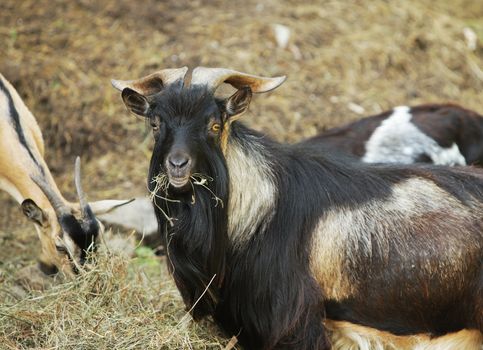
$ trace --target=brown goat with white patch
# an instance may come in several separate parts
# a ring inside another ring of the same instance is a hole
[[[308,140],[308,142],[327,147],[336,151],[355,156],[368,163],[402,163],[406,164],[418,162],[431,163],[439,165],[474,165],[483,167],[483,117],[475,112],[453,104],[430,104],[411,107],[401,106],[374,116],[367,117],[340,127],[330,129]]]

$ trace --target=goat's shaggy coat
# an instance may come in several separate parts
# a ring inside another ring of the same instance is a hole
[[[183,87],[173,83],[158,93],[145,97],[130,89],[124,89],[123,98],[129,108],[148,118],[155,129],[155,143],[148,180],[154,199],[161,232],[167,239],[168,266],[188,308],[196,319],[210,314],[229,335],[236,335],[242,345],[249,349],[328,349],[332,346],[343,349],[359,346],[363,349],[406,348],[434,349],[459,343],[479,349],[483,325],[483,274],[482,270],[483,234],[483,171],[471,167],[456,169],[426,166],[386,166],[358,164],[328,154],[312,143],[301,143],[291,146],[277,143],[231,119],[227,106],[247,99],[249,91],[240,90],[227,101],[217,100],[202,86]],[[193,181],[185,187],[156,185],[155,179],[170,173],[166,165],[171,154],[181,148],[189,155],[191,173],[203,174],[206,186],[199,186],[200,181]],[[209,128],[213,120],[223,125],[220,134],[212,134]]]

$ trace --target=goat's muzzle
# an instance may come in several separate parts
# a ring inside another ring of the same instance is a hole
[[[169,154],[166,160],[166,166],[169,183],[175,188],[181,188],[185,187],[188,183],[190,179],[192,167],[192,160],[190,156],[186,153],[181,151],[176,151]]]

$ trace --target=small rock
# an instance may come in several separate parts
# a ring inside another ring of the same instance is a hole
[[[471,51],[475,51],[477,46],[477,36],[475,32],[470,28],[469,27],[465,27],[463,30],[463,32],[466,42],[467,46]]]
[[[347,105],[348,109],[357,114],[361,115],[365,113],[365,109],[361,106],[352,102],[349,102]]]
[[[287,26],[279,24],[275,24],[272,26],[275,38],[277,44],[280,48],[285,49],[287,46],[291,35],[291,31]]]

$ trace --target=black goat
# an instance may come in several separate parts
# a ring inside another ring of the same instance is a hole
[[[291,146],[277,143],[235,121],[247,109],[253,92],[264,92],[280,86],[284,78],[263,78],[228,70],[198,67],[193,71],[190,85],[184,80],[186,68],[162,71],[136,81],[113,81],[130,111],[148,119],[153,128],[155,142],[148,179],[162,235],[166,234],[168,265],[188,309],[196,320],[209,314],[230,335],[237,335],[241,344],[249,349],[349,349],[356,344],[361,349],[412,349],[418,346],[425,349],[481,349],[483,323],[483,170],[470,167],[453,168],[426,166],[375,165],[352,162],[325,153],[320,147],[306,142]],[[214,91],[221,83],[228,83],[239,90],[227,99],[214,98]]]
[[[450,104],[431,104],[412,107],[401,106],[374,116],[368,117],[343,126],[331,129],[308,140],[308,142],[322,145],[339,152],[343,152],[357,157],[365,162],[374,163],[403,163],[407,164],[417,162],[432,163],[442,165],[472,165],[483,166],[483,117],[477,113],[459,106]]]

